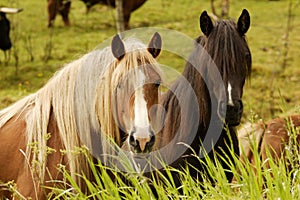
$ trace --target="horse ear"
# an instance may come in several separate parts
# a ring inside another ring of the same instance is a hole
[[[154,58],[155,58],[160,54],[162,46],[162,41],[161,37],[159,33],[155,32],[155,33],[152,38],[148,45],[148,48],[147,49]]]
[[[205,35],[208,37],[211,32],[213,28],[213,24],[211,19],[208,15],[206,11],[203,11],[200,17],[200,28],[201,30],[204,34]]]
[[[125,49],[124,44],[121,39],[119,35],[117,33],[113,38],[112,40],[111,49],[114,56],[116,58],[120,61],[124,56],[125,54]]]
[[[250,17],[249,12],[245,9],[243,9],[242,13],[238,20],[237,25],[237,29],[240,34],[243,35],[247,32],[250,26]]]

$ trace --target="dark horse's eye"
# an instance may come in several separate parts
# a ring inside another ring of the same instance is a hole
[[[245,58],[247,62],[251,62],[251,54],[250,53],[246,53]]]
[[[219,71],[221,76],[223,76],[223,68],[220,68]]]

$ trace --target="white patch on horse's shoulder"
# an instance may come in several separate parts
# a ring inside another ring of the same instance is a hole
[[[232,91],[232,87],[230,83],[228,83],[228,89],[227,87],[228,93],[228,105],[233,106],[234,106],[234,103],[233,103],[231,91]]]

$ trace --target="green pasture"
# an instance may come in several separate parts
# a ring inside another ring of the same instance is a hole
[[[116,33],[115,22],[115,10],[106,6],[97,5],[87,14],[83,3],[78,0],[73,0],[70,16],[72,27],[65,27],[59,15],[56,19],[54,28],[48,30],[47,23],[46,1],[36,1],[2,0],[1,4],[13,7],[20,7],[25,10],[18,14],[8,16],[12,24],[11,37],[13,41],[13,47],[8,54],[9,60],[5,62],[4,54],[0,52],[0,108],[5,107],[24,96],[37,90],[46,83],[52,74],[67,63],[96,48],[98,44],[112,36]],[[287,28],[289,1],[247,0],[231,0],[230,5],[230,17],[236,20],[243,8],[247,8],[251,15],[251,27],[247,35],[253,58],[253,68],[251,80],[246,84],[244,91],[245,115],[244,120],[248,120],[252,117],[268,119],[282,114],[282,108],[284,104],[284,112],[292,112],[299,111],[300,87],[300,69],[299,65],[300,35],[298,34],[300,30],[299,1],[292,1],[292,7],[290,29]],[[196,37],[201,34],[199,27],[199,15],[204,9],[211,13],[210,1],[180,0],[149,0],[142,7],[132,14],[130,23],[132,28],[145,27],[160,27],[178,31],[192,38]],[[164,51],[160,58],[160,62],[181,72],[184,66],[184,62],[180,57]],[[283,60],[287,61],[284,69],[282,66]],[[288,43],[288,50],[284,44]],[[288,41],[285,39],[288,32]],[[214,4],[218,7],[218,1]]]
[[[7,15],[11,22],[11,36],[14,47],[5,55],[0,51],[0,109],[5,107],[25,96],[38,90],[51,78],[56,71],[71,61],[76,59],[95,48],[103,41],[116,34],[115,17],[115,10],[106,6],[95,5],[87,15],[83,2],[77,0],[73,0],[70,16],[71,26],[66,28],[58,15],[53,28],[47,28],[47,13],[46,9],[47,1],[27,0],[1,0],[0,5],[24,8],[23,12],[13,15]],[[252,76],[247,82],[244,88],[244,112],[243,121],[255,121],[259,119],[268,120],[268,119],[293,113],[300,113],[300,0],[281,0],[277,1],[261,0],[231,0],[229,16],[236,20],[244,7],[250,12],[251,20],[251,27],[247,34],[247,38],[252,54],[253,65]],[[211,166],[211,172],[218,182],[216,188],[204,183],[205,193],[199,188],[203,183],[196,182],[189,177],[187,172],[182,172],[184,182],[183,193],[179,194],[170,183],[162,187],[160,183],[156,183],[160,199],[200,199],[199,194],[205,199],[299,199],[300,193],[300,182],[299,173],[285,173],[285,167],[274,165],[274,172],[260,170],[258,181],[246,166],[242,171],[243,178],[238,178],[237,183],[231,184],[226,182],[223,171]],[[143,6],[132,14],[130,24],[132,28],[145,27],[158,27],[176,30],[194,39],[201,34],[199,26],[199,16],[204,9],[211,13],[210,0],[148,0]],[[120,192],[130,199],[145,199],[142,197],[154,197],[149,194],[150,189],[139,182],[144,180],[143,176],[132,178],[136,188],[128,188],[120,179],[116,186],[102,176],[110,187],[104,189],[99,185],[90,184],[91,198],[119,199]],[[184,66],[184,60],[177,56],[163,51],[158,61],[181,72]],[[67,190],[55,189],[54,195],[61,194],[63,198],[88,199],[83,193]],[[266,179],[267,187],[263,187],[262,176]],[[220,12],[219,1],[216,1],[217,10]],[[234,173],[238,174],[237,170],[232,166]],[[299,170],[299,157],[296,166]],[[293,160],[294,151],[290,155]]]

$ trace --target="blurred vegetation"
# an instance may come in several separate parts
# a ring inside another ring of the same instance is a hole
[[[15,0],[2,0],[1,4],[10,7],[20,7],[24,9],[21,13],[7,16],[11,22],[11,36],[13,43],[13,47],[8,53],[9,60],[5,60],[4,53],[0,51],[0,109],[5,107],[24,96],[41,88],[54,73],[65,64],[77,58],[95,48],[100,43],[116,33],[114,9],[101,5],[95,5],[87,15],[84,3],[78,0],[73,0],[70,15],[71,27],[65,27],[59,14],[55,21],[54,28],[47,28],[47,1],[39,1],[29,0],[25,1]],[[300,59],[299,55],[300,47],[300,17],[298,13],[300,1],[293,0],[289,1],[283,0],[279,1],[257,0],[231,0],[230,5],[229,16],[236,20],[240,14],[243,8],[247,8],[251,15],[251,27],[247,35],[248,41],[253,57],[253,68],[251,80],[247,83],[244,89],[244,98],[245,110],[243,119],[247,120],[253,117],[267,119],[280,115],[284,104],[284,112],[299,112],[300,86]],[[194,38],[201,34],[199,27],[199,15],[204,9],[211,13],[210,0],[201,1],[189,0],[148,0],[144,5],[132,14],[130,22],[132,28],[145,27],[161,27],[176,30]],[[170,53],[162,53],[159,62],[181,71],[184,66],[184,61],[177,56]],[[290,2],[292,4],[290,14],[290,25],[287,29]],[[219,4],[220,0],[214,2],[217,9]],[[286,62],[286,68],[282,68],[282,62]],[[285,59],[286,45],[288,43],[288,50]],[[285,39],[288,31],[288,41]]]
[[[46,7],[47,1],[27,0],[2,0],[1,4],[10,7],[20,7],[24,9],[21,13],[7,16],[11,22],[11,35],[13,47],[8,53],[9,58],[5,60],[4,53],[0,52],[0,108],[4,108],[19,99],[41,88],[57,70],[66,64],[95,48],[100,43],[116,33],[115,20],[115,11],[107,6],[95,5],[87,15],[84,3],[78,0],[73,0],[70,16],[71,26],[66,28],[58,15],[52,29],[47,29],[47,12]],[[255,121],[260,118],[267,120],[274,117],[291,113],[300,113],[300,33],[300,0],[282,0],[278,1],[260,0],[230,0],[229,16],[236,20],[243,8],[247,8],[251,16],[251,28],[247,34],[247,38],[253,57],[253,65],[252,76],[244,88],[244,121]],[[218,184],[214,188],[209,184],[197,182],[190,177],[186,171],[182,172],[183,186],[181,195],[168,181],[164,187],[159,183],[153,183],[161,199],[169,199],[190,198],[199,199],[201,194],[203,199],[299,199],[300,190],[299,167],[295,167],[293,173],[287,173],[282,160],[279,165],[272,163],[272,170],[264,169],[264,163],[257,162],[258,175],[257,179],[248,162],[244,168],[241,162],[236,161],[237,167],[233,164],[231,169],[237,179],[236,183],[228,183],[222,169],[214,166],[208,161],[211,172]],[[142,7],[133,13],[130,22],[132,28],[145,27],[160,27],[175,30],[194,38],[201,34],[199,27],[199,15],[204,9],[211,13],[210,0],[148,0]],[[101,180],[108,183],[108,187],[103,189],[101,184],[93,185],[86,180],[92,195],[88,197],[79,191],[76,185],[72,185],[73,190],[68,190],[57,188],[53,190],[53,195],[63,199],[112,198],[120,199],[120,193],[129,199],[151,198],[149,187],[144,182],[144,177],[131,176],[134,187],[128,187],[120,180],[113,184],[104,174],[94,176],[102,176]],[[158,61],[181,72],[184,66],[184,61],[176,55],[164,51]],[[293,152],[290,156],[299,155],[299,152]],[[215,0],[216,9],[220,1]],[[260,154],[255,154],[258,160]],[[140,197],[133,195],[138,193]],[[66,175],[67,180],[71,177]],[[261,180],[265,180],[265,185]]]

